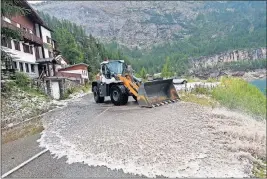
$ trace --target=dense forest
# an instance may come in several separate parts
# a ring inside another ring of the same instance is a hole
[[[116,49],[106,49],[102,43],[101,43],[95,38],[91,35],[87,35],[83,27],[71,22],[67,20],[61,20],[39,11],[37,11],[41,17],[54,32],[52,34],[52,38],[56,40],[58,44],[59,49],[61,53],[71,64],[75,64],[83,62],[84,63],[89,64],[89,71],[91,76],[97,73],[97,71],[99,68],[99,64],[105,59],[122,59],[128,62],[127,57],[123,55],[121,51]]]
[[[164,76],[175,75],[182,75],[187,73],[189,68],[189,58],[196,58],[202,56],[213,55],[230,50],[239,49],[246,49],[264,47],[266,46],[266,2],[249,2],[230,2],[226,3],[206,2],[203,11],[195,19],[181,23],[183,30],[172,41],[167,41],[163,44],[153,46],[150,50],[134,49],[129,49],[119,44],[115,41],[104,45],[90,35],[87,35],[83,27],[77,25],[66,20],[60,20],[56,18],[40,12],[39,13],[49,26],[54,29],[53,38],[59,42],[59,47],[65,57],[72,63],[84,62],[90,64],[91,70],[94,74],[98,66],[99,62],[105,58],[114,59],[123,59],[132,64],[135,71],[139,72],[138,76],[143,76],[147,73],[152,74],[162,72]],[[146,23],[161,23],[161,17],[156,17],[143,22]],[[164,23],[173,23],[174,16],[164,16]],[[241,68],[246,68],[250,64],[243,64]]]
[[[207,2],[206,4],[207,8],[213,7],[217,11],[213,11],[199,14],[196,19],[193,20],[184,24],[183,37],[176,36],[178,37],[171,42],[167,42],[161,45],[154,46],[150,51],[143,51],[138,49],[130,50],[125,47],[121,47],[125,54],[132,58],[133,67],[139,71],[143,68],[149,73],[156,73],[161,72],[164,65],[164,61],[167,57],[170,61],[171,69],[179,75],[186,73],[189,67],[188,60],[189,57],[197,57],[211,55],[230,50],[237,49],[257,48],[266,46],[266,2],[253,2],[250,1],[246,2],[233,2],[225,3]],[[111,49],[115,49],[118,46],[115,41],[107,46]]]

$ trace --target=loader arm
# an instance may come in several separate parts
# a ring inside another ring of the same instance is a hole
[[[133,82],[134,81],[132,77],[133,76],[131,76],[127,74],[123,75],[124,76],[120,75],[118,76],[120,80],[121,81],[122,81],[125,87],[136,97],[138,97],[138,95],[139,83],[138,85]]]

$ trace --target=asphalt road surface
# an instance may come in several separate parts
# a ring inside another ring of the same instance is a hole
[[[236,151],[230,151],[229,136],[220,130],[223,124],[237,126],[237,119],[232,119],[228,116],[214,114],[210,108],[202,107],[196,104],[180,102],[154,108],[141,108],[132,100],[125,106],[113,106],[109,100],[103,104],[95,104],[92,95],[87,95],[79,99],[75,100],[63,108],[44,115],[43,122],[45,130],[40,134],[5,144],[2,148],[2,174],[10,170],[37,153],[45,149],[48,151],[11,174],[7,177],[55,178],[74,177],[189,177],[248,177],[252,167],[247,159],[241,159]]]

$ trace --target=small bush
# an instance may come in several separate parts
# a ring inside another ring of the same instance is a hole
[[[20,87],[25,88],[29,88],[30,86],[30,79],[27,75],[27,74],[20,72],[16,72],[15,77],[16,84]]]
[[[230,108],[231,109],[239,109],[257,116],[262,116],[262,117],[266,115],[266,96],[255,86],[251,84],[250,84],[242,79],[236,78],[222,78],[221,83],[222,84],[213,89],[212,93],[212,97],[218,101],[223,105]]]
[[[180,96],[183,101],[190,102],[198,104],[205,106],[215,107],[216,106],[216,102],[212,99],[208,98],[204,96],[201,96],[203,97],[193,94],[190,93],[186,93],[181,95]]]
[[[205,87],[198,86],[192,89],[192,93],[197,94],[203,94],[207,95],[211,93],[209,89]]]
[[[16,85],[17,84],[13,81],[6,81],[8,82],[1,83],[1,92],[4,92],[2,93],[8,94],[13,90]]]
[[[211,78],[210,76],[207,80],[207,82],[212,82],[210,83],[214,82],[216,82],[219,81],[215,78]]]

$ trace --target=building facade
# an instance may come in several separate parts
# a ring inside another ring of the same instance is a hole
[[[85,84],[85,83],[89,82],[88,71],[88,65],[83,63],[79,63],[81,64],[77,64],[69,66],[64,68],[58,69],[57,76],[63,77],[76,81],[81,84]]]
[[[50,68],[48,64],[38,63],[38,60],[41,59],[53,58],[54,56],[59,54],[59,52],[56,48],[56,43],[51,37],[51,33],[52,31],[43,21],[27,2],[26,0],[19,1],[20,6],[30,10],[31,12],[25,16],[6,17],[2,16],[1,21],[2,27],[11,28],[9,29],[17,30],[21,35],[21,40],[11,39],[4,36],[1,37],[1,45],[5,51],[10,52],[13,57],[13,68],[17,71],[24,72],[33,78],[38,78],[43,70],[47,70]],[[43,67],[47,64],[47,68]]]

